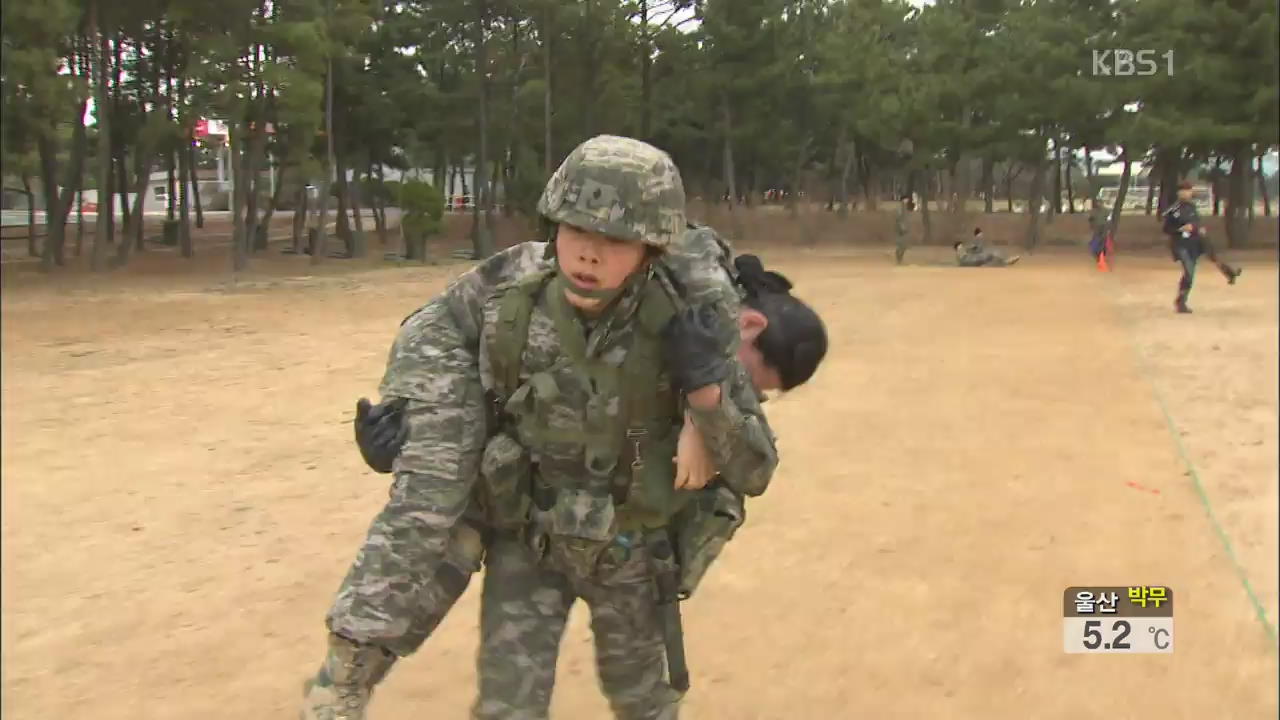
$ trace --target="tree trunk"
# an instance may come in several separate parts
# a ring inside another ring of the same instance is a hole
[[[1157,198],[1157,212],[1161,213],[1177,200],[1177,187],[1180,169],[1179,164],[1182,152],[1182,148],[1162,149],[1157,151],[1157,166],[1160,172],[1160,183],[1159,194]]]
[[[736,177],[734,162],[732,136],[732,115],[728,100],[727,93],[722,101],[723,143],[723,165],[724,181],[726,186],[731,230],[735,239],[742,239],[742,228],[737,215],[734,211],[737,196]]]
[[[319,218],[317,226],[317,235],[310,262],[316,264],[323,262],[327,253],[327,234],[326,230],[330,180],[333,172],[334,147],[333,128],[333,69],[332,56],[327,60],[326,81],[326,91],[325,128],[327,144],[327,157],[319,197]]]
[[[861,164],[861,173],[867,210],[872,211],[878,211],[878,205],[881,191],[879,169],[864,154]]]
[[[1099,204],[1098,189],[1094,183],[1094,171],[1092,160],[1092,149],[1087,145],[1083,145],[1087,184],[1090,200],[1090,206],[1091,210],[1097,208]]]
[[[199,177],[195,152],[195,148],[193,146],[186,148],[187,160],[187,166],[189,169],[189,175],[194,203],[195,215],[195,225],[197,229],[203,229],[204,225],[204,218],[202,204],[201,194],[199,186]]]
[[[245,229],[247,246],[251,254],[261,250],[265,247],[259,232],[259,220],[258,207],[261,194],[261,171],[266,165],[266,140],[265,125],[267,108],[264,89],[260,83],[257,89],[257,97],[253,100],[252,125],[248,136],[247,151],[244,157],[246,182]],[[261,48],[255,47],[253,52],[254,56],[254,64],[260,66]]]
[[[109,240],[111,213],[111,150],[109,106],[107,95],[107,60],[108,50],[106,33],[99,31],[99,17],[101,0],[90,0],[89,38],[97,37],[97,52],[94,59],[95,71],[95,85],[94,92],[98,139],[97,155],[98,167],[97,183],[98,187],[98,205],[97,222],[90,262],[92,271],[106,270],[107,244]]]
[[[1124,163],[1114,207],[1112,209],[1110,219],[1110,227],[1114,235],[1118,235],[1118,228],[1122,210],[1129,187],[1131,177],[1132,161],[1126,148],[1122,148],[1120,157]]]
[[[83,194],[84,167],[88,149],[87,131],[82,120],[88,103],[88,96],[74,106],[74,114],[71,119],[73,129],[69,162],[61,192],[57,185],[57,150],[53,141],[46,135],[42,133],[37,140],[46,192],[46,220],[47,228],[40,269],[50,272],[55,264],[61,267],[65,262],[65,225],[72,201],[78,195],[82,200]],[[83,53],[78,53],[73,64],[78,65],[80,78],[91,78],[92,68],[91,58],[92,44],[91,38]],[[77,256],[83,239],[83,212],[82,203],[78,203]]]
[[[189,152],[182,150],[178,152],[179,174],[180,179],[178,191],[180,196],[178,226],[178,238],[180,253],[183,258],[194,258],[194,248],[191,231],[191,220],[189,211],[190,203],[188,191],[193,174],[190,166],[192,157]],[[180,87],[184,86],[186,81],[180,81]]]
[[[479,143],[478,157],[473,169],[475,190],[472,215],[473,225],[472,229],[473,251],[475,260],[485,258],[493,253],[493,243],[490,232],[489,221],[489,192],[485,179],[486,169],[489,163],[488,150],[488,95],[489,89],[487,75],[482,73],[479,79],[478,127]],[[479,0],[476,4],[477,17],[476,58],[477,68],[488,68],[487,36],[488,32],[488,8],[489,0]],[[485,216],[483,223],[480,216],[483,211]]]
[[[930,204],[934,196],[932,187],[934,175],[933,171],[923,170],[916,170],[911,173],[917,178],[914,183],[915,187],[919,189],[921,200],[920,206],[922,223],[922,244],[928,245],[932,242],[933,236],[932,217]]]
[[[132,190],[134,197],[133,211],[126,216],[124,231],[119,243],[114,263],[117,268],[127,264],[131,256],[131,249],[138,244],[137,239],[144,234],[145,216],[144,212],[146,192],[152,167],[151,158],[153,154],[150,148],[144,145],[138,148],[135,153],[135,175]]]
[[[116,151],[114,162],[116,172],[114,180],[114,186],[119,199],[123,226],[128,226],[130,221],[128,169],[127,171],[128,151],[121,145]],[[114,212],[113,215],[113,241],[115,237],[114,230]],[[128,237],[127,232],[124,237]]]
[[[1213,196],[1213,217],[1217,217],[1221,212],[1222,208],[1222,159],[1220,155],[1219,158],[1213,159],[1213,178],[1210,184],[1210,191]]]
[[[352,210],[354,233],[351,245],[353,258],[362,258],[367,255],[367,244],[363,228],[361,194],[360,190],[361,186],[360,176],[357,171],[353,176],[352,180],[347,189]]]
[[[544,173],[548,179],[555,168],[552,131],[553,109],[552,80],[552,35],[551,28],[553,13],[549,2],[544,15],[543,30],[544,104]]]
[[[1271,217],[1271,207],[1269,194],[1266,182],[1266,176],[1263,164],[1264,153],[1259,153],[1257,157],[1257,170],[1256,174],[1258,181],[1258,187],[1263,204],[1263,213],[1265,217]]]
[[[580,40],[582,62],[580,63],[583,98],[595,98],[599,95],[596,90],[599,67],[599,63],[596,56],[596,42],[594,34],[600,31],[594,21],[593,0],[581,0],[582,13],[577,35]],[[590,138],[596,135],[595,103],[588,101],[580,106],[582,125],[581,136]]]
[[[1028,194],[1028,207],[1029,221],[1025,244],[1027,252],[1034,252],[1039,243],[1041,230],[1040,224],[1041,208],[1043,201],[1046,168],[1047,164],[1043,158],[1038,158],[1032,168],[1033,173]]]
[[[641,111],[640,138],[646,142],[650,140],[651,130],[652,64],[652,39],[648,22],[648,0],[639,0],[640,20],[641,84]]]
[[[1145,206],[1145,215],[1151,215],[1153,211],[1155,192],[1157,181],[1156,173],[1152,172],[1157,168],[1152,168],[1148,171],[1147,182],[1147,196]]]
[[[1247,210],[1247,215],[1248,227],[1252,227],[1254,218],[1255,192],[1256,183],[1253,182],[1254,177],[1253,168],[1253,158],[1250,156],[1244,166],[1243,171],[1245,176],[1244,181],[1244,199]]]
[[[1066,161],[1064,169],[1065,179],[1065,189],[1067,197],[1067,212],[1071,214],[1076,214],[1072,171],[1074,163],[1074,152],[1069,145],[1065,149]]]
[[[298,199],[295,205],[294,214],[292,222],[292,253],[301,255],[303,251],[303,234],[306,228],[306,219],[309,208],[309,196],[305,185],[301,185],[298,190]]]
[[[349,258],[354,257],[354,239],[348,215],[350,205],[348,192],[349,188],[346,163],[343,153],[339,152],[335,157],[337,165],[337,214],[335,220],[335,233],[343,242],[346,255]]]
[[[1015,171],[1015,165],[1011,162],[1005,173],[1005,192],[1007,204],[1007,212],[1011,214],[1014,212],[1013,185],[1021,170]]]
[[[1228,247],[1237,248],[1246,245],[1247,225],[1247,215],[1245,205],[1246,197],[1247,167],[1251,159],[1251,154],[1247,148],[1239,146],[1231,156],[1232,165],[1228,178],[1228,202],[1226,212],[1227,219],[1226,224]]]
[[[274,188],[261,217],[257,222],[257,234],[259,249],[266,250],[269,245],[271,224],[274,214],[279,206],[279,202],[282,195],[286,177],[286,166],[282,164],[271,170],[275,175]]]
[[[40,257],[36,235],[35,212],[35,197],[30,182],[29,174],[24,171],[21,175],[21,179],[27,200],[28,208],[28,221],[27,225],[28,229],[28,255],[31,257]]]
[[[173,222],[176,218],[176,169],[175,152],[171,151],[166,154],[167,158],[167,220]]]
[[[486,194],[485,218],[488,224],[491,238],[496,238],[497,234],[496,229],[496,221],[495,208],[498,201],[498,185],[499,181],[501,164],[499,159],[495,158],[492,164],[492,171]]]
[[[838,214],[843,218],[848,217],[849,207],[849,198],[848,179],[851,167],[851,162],[854,154],[850,149],[847,137],[847,122],[842,121],[840,127],[835,154],[832,160],[832,166],[840,168],[837,191],[835,195],[839,202]]]
[[[971,195],[972,171],[970,156],[965,152],[961,152],[952,173],[953,180],[952,187],[952,201],[953,205],[947,221],[949,234],[947,240],[962,238],[964,229],[969,223],[970,216],[967,205],[968,199]]]
[[[236,119],[228,123],[229,140],[231,145],[231,173],[233,188],[231,205],[233,224],[232,247],[233,272],[247,271],[249,264],[249,240],[246,235],[244,210],[245,206],[245,199],[248,189],[248,180],[245,176],[243,157],[246,140],[246,129],[242,120]]]
[[[76,237],[75,256],[78,257],[82,256],[84,233],[83,200],[83,189],[79,189],[76,201],[76,210],[77,220]]]
[[[380,247],[385,248],[388,240],[385,213],[386,202],[384,197],[385,189],[385,182],[383,178],[383,170],[381,164],[375,165],[371,164],[368,170],[371,184],[376,174],[377,190],[370,199],[373,211],[373,218]]]
[[[990,155],[985,155],[982,160],[981,176],[982,190],[984,201],[984,212],[988,214],[993,213],[994,195],[995,184],[994,175],[994,158]]]
[[[1053,198],[1049,205],[1049,211],[1048,222],[1052,223],[1055,216],[1062,213],[1062,176],[1064,148],[1060,139],[1055,139],[1053,146],[1054,150],[1053,179],[1051,191]]]
[[[808,154],[809,138],[805,137],[801,143],[791,170],[791,178],[792,192],[787,195],[787,205],[788,213],[793,219],[797,217],[798,205],[801,195],[804,162]],[[755,190],[753,177],[751,191]]]
[[[513,204],[509,198],[516,170],[517,130],[519,126],[518,99],[521,72],[525,63],[524,56],[520,54],[520,21],[514,17],[507,16],[512,28],[512,58],[520,57],[519,64],[514,67],[511,74],[510,103],[510,113],[508,119],[508,138],[503,175],[504,187],[503,216],[508,218],[513,216]]]

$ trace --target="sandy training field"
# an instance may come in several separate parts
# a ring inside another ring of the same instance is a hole
[[[1254,720],[1277,715],[1277,368],[1277,266],[1275,252],[1239,254],[1246,273],[1234,288],[1204,265],[1188,317],[1171,312],[1177,268],[1161,255],[1122,256],[1114,273],[1098,273],[1080,251],[1050,250],[1009,269],[947,268],[943,249],[915,249],[900,269],[884,248],[760,249],[825,316],[832,338],[830,357],[810,386],[768,405],[784,460],[768,494],[748,505],[748,523],[684,611],[693,684],[682,717],[699,720],[1204,718]],[[3,714],[14,719],[293,718],[302,680],[316,669],[324,648],[323,614],[389,484],[364,467],[350,437],[355,398],[374,394],[397,323],[466,265],[316,273],[294,257],[233,283],[224,270],[5,285],[3,304]],[[1067,656],[1062,649],[1062,592],[1069,585],[1170,584],[1176,595],[1176,651],[1171,655]],[[475,688],[478,582],[423,651],[398,666],[373,702],[373,719],[465,718]],[[553,714],[567,720],[608,717],[595,680],[585,613],[578,607],[564,642]]]

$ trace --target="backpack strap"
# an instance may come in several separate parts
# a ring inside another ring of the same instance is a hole
[[[503,288],[500,292],[497,325],[490,339],[490,364],[497,396],[494,402],[504,402],[519,387],[523,353],[527,343],[528,329],[534,307],[541,292],[554,275],[553,271],[532,274]]]
[[[624,441],[619,460],[629,466],[629,483],[615,487],[615,502],[622,506],[625,524],[634,526],[665,522],[665,506],[672,491],[671,480],[665,473],[654,473],[645,464],[646,447],[653,433],[670,431],[670,422],[678,416],[679,406],[675,392],[668,384],[660,383],[663,367],[661,332],[683,304],[664,280],[655,274],[646,285],[636,319],[637,334],[622,366],[621,416],[624,421]],[[626,508],[628,500],[638,500],[640,507]]]

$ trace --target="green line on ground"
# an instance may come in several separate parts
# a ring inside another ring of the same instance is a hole
[[[1253,588],[1246,571],[1237,556],[1229,536],[1217,517],[1198,471],[1179,435],[1178,429],[1168,405],[1155,380],[1137,338],[1136,328],[1115,300],[1115,291],[1109,290],[1114,310],[1128,328],[1131,342],[1138,361],[1140,372],[1147,380],[1164,418],[1178,453],[1186,468],[1203,508],[1225,551],[1252,605],[1257,618],[1272,641],[1273,652],[1277,650],[1277,628],[1268,618],[1266,609],[1259,599]]]

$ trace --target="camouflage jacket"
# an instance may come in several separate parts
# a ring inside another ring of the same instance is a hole
[[[908,214],[905,208],[901,207],[896,211],[895,222],[895,229],[896,235],[900,238],[905,237],[908,233]]]
[[[530,273],[552,268],[545,243],[527,242],[498,253],[461,276],[442,293],[405,319],[393,344],[380,389],[381,396],[407,398],[404,416],[409,432],[395,463],[391,502],[375,522],[380,536],[372,540],[405,559],[425,583],[444,556],[449,530],[466,509],[475,488],[480,459],[488,439],[487,407],[480,363],[484,324],[497,288]],[[733,378],[720,408],[694,417],[722,471],[743,492],[754,495],[764,491],[777,461],[773,435],[764,418],[745,374],[735,361]],[[668,252],[668,260],[688,302],[721,301],[736,308],[737,295],[726,270],[727,259],[711,267],[696,258],[716,255],[707,243],[714,233],[687,233],[695,241],[688,252]],[[541,341],[528,343],[530,350],[550,347]],[[599,345],[594,347],[602,352],[622,345]]]

